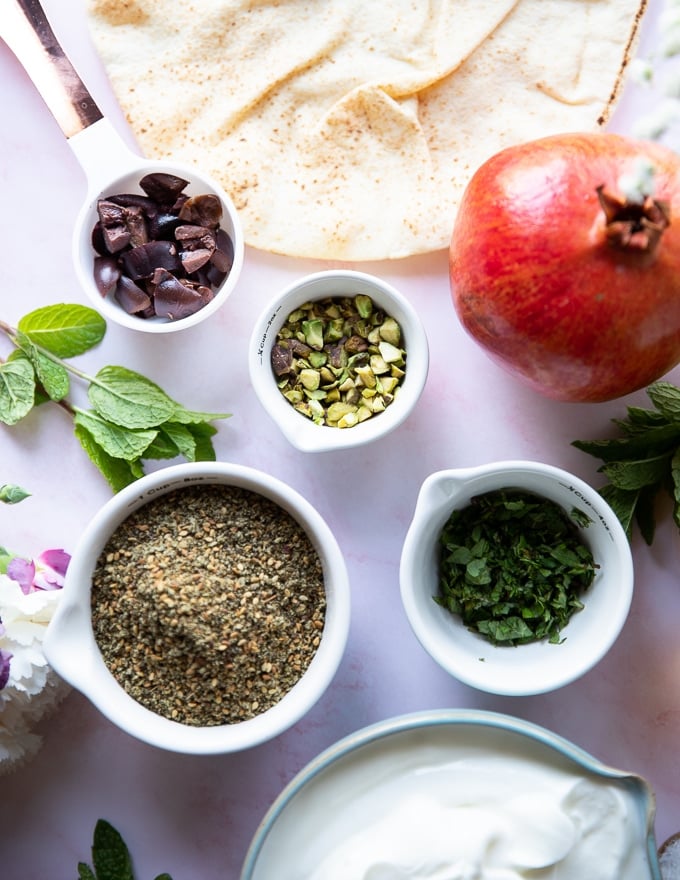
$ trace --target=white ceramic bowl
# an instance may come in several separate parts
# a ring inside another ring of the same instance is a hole
[[[620,522],[600,494],[580,479],[559,468],[532,461],[505,461],[474,468],[445,470],[430,475],[422,485],[403,547],[400,568],[400,586],[403,605],[412,628],[421,644],[437,663],[462,682],[484,691],[504,695],[526,695],[547,692],[567,684],[583,675],[602,659],[619,635],[628,615],[633,592],[633,566],[630,546]],[[592,520],[588,526],[579,528],[582,539],[590,548],[599,567],[594,580],[582,597],[584,608],[573,616],[561,632],[562,644],[553,644],[543,641],[517,646],[495,646],[478,634],[469,631],[460,618],[438,604],[433,597],[438,594],[438,541],[443,528],[453,509],[467,506],[473,496],[501,488],[518,488],[543,496],[559,504],[568,512],[577,507]]]
[[[244,240],[240,219],[231,199],[217,181],[196,169],[172,163],[139,159],[137,167],[123,172],[120,177],[108,184],[105,192],[92,192],[81,209],[74,228],[73,249],[74,265],[80,282],[92,305],[106,319],[128,328],[148,333],[159,334],[171,333],[192,327],[205,320],[222,306],[233,291],[241,274],[244,257]],[[127,313],[118,303],[112,294],[103,298],[94,281],[93,272],[95,253],[91,242],[92,231],[98,219],[97,203],[100,198],[123,193],[144,194],[138,182],[147,173],[170,172],[190,182],[184,191],[187,195],[212,194],[217,195],[221,202],[223,211],[221,226],[231,239],[234,251],[232,268],[209,303],[193,314],[181,319],[173,320],[157,317],[146,319]]]
[[[654,837],[655,798],[649,785],[643,778],[604,765],[573,744],[540,726],[506,715],[483,711],[461,709],[427,711],[385,720],[352,734],[330,747],[301,770],[279,795],[262,820],[251,843],[241,872],[241,880],[332,880],[359,876],[359,870],[320,875],[313,874],[330,852],[353,836],[363,834],[366,850],[376,854],[382,836],[374,833],[375,825],[393,810],[421,811],[392,836],[387,846],[389,862],[412,841],[423,848],[423,861],[447,845],[447,840],[463,839],[463,849],[473,852],[490,828],[473,813],[463,831],[454,820],[439,819],[446,831],[432,822],[427,798],[458,810],[463,821],[473,799],[464,802],[465,793],[475,790],[475,783],[490,786],[477,816],[495,799],[509,810],[492,830],[501,829],[513,812],[513,798],[518,797],[519,827],[512,844],[521,850],[533,831],[541,839],[551,840],[548,817],[565,786],[591,785],[590,792],[606,789],[608,801],[626,805],[625,816],[602,846],[601,860],[604,865],[619,844],[630,849],[626,873],[606,875],[621,880],[661,880]],[[533,772],[553,768],[561,775],[539,790]],[[407,877],[407,871],[391,874],[383,862],[374,877]],[[491,860],[497,856],[502,840],[491,838],[487,843]],[[601,806],[596,795],[588,805],[594,821]]]
[[[332,532],[316,510],[294,490],[273,477],[248,467],[221,463],[190,463],[168,467],[146,476],[121,491],[106,503],[90,523],[77,546],[70,562],[59,606],[48,628],[44,646],[46,657],[59,676],[84,694],[110,720],[124,731],[155,746],[182,753],[212,754],[238,751],[271,739],[296,723],[318,700],[334,677],[344,652],[349,628],[350,610],[349,582],[343,557]],[[145,503],[174,490],[199,485],[219,484],[240,487],[272,500],[296,519],[306,532],[322,563],[327,603],[325,622],[320,644],[308,668],[295,685],[270,709],[239,723],[201,727],[178,723],[151,711],[129,696],[107,668],[95,641],[91,624],[90,601],[92,575],[99,555],[113,532],[124,519]]]
[[[350,270],[329,270],[306,276],[291,284],[268,305],[257,320],[251,337],[248,357],[251,382],[261,404],[290,443],[301,451],[318,452],[355,447],[371,442],[393,430],[405,420],[416,405],[426,381],[429,363],[428,341],[421,321],[412,305],[391,285],[375,276]],[[270,362],[271,349],[289,314],[305,302],[331,297],[347,296],[366,293],[382,309],[400,324],[406,356],[405,374],[395,400],[382,412],[350,428],[340,428],[316,424],[293,408],[279,390]]]

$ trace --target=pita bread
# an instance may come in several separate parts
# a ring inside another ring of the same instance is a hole
[[[470,176],[485,159],[507,145],[562,131],[595,130],[605,124],[619,95],[623,70],[633,51],[646,0],[447,0],[427,4],[402,0],[374,4],[356,0],[259,0],[86,0],[91,33],[121,105],[145,155],[194,163],[221,181],[241,212],[246,242],[253,247],[290,256],[346,261],[394,259],[447,247],[458,201]]]

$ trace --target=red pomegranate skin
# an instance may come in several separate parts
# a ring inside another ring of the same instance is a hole
[[[464,194],[453,228],[449,259],[451,291],[456,312],[468,333],[501,365],[543,395],[567,402],[599,402],[618,398],[656,381],[680,361],[680,156],[659,144],[638,141],[611,133],[555,135],[503,150],[482,165],[472,178]],[[622,173],[629,173],[638,157],[647,156],[655,167],[655,199],[669,202],[671,219],[653,255],[614,248],[605,235],[606,220],[596,190],[600,185],[617,194]]]

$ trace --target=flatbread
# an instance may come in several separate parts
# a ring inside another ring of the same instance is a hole
[[[223,183],[240,212],[248,246],[290,256],[343,261],[394,259],[447,247],[460,195],[473,172],[483,161],[504,146],[561,131],[596,130],[606,122],[619,95],[625,65],[633,53],[646,0],[463,0],[367,2],[363,0],[87,0],[87,14],[93,40],[121,105],[145,155],[194,163]]]

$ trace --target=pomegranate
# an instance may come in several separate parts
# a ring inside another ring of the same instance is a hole
[[[596,402],[614,399],[652,383],[680,362],[680,156],[660,145],[609,133],[574,133],[547,137],[503,150],[479,167],[464,193],[452,234],[448,265],[454,306],[464,328],[494,359],[541,394],[564,401]],[[643,159],[652,173],[653,193],[635,193],[636,165]]]

